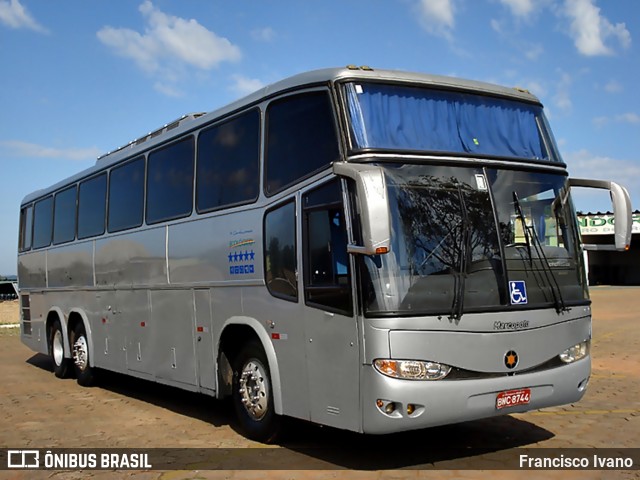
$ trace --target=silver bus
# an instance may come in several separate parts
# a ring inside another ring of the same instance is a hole
[[[50,356],[56,377],[75,376],[80,385],[90,385],[101,368],[220,398],[231,396],[241,429],[250,438],[266,442],[276,439],[284,415],[362,433],[385,434],[576,402],[584,395],[590,376],[591,309],[577,219],[570,195],[571,185],[609,189],[616,217],[615,249],[626,249],[630,243],[631,207],[627,191],[613,182],[569,179],[538,98],[526,91],[453,78],[350,66],[309,72],[288,78],[214,112],[187,115],[100,158],[93,167],[25,197],[21,204],[18,262],[22,341],[33,350]]]

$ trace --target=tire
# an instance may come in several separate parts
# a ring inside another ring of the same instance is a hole
[[[274,443],[281,432],[281,417],[275,413],[274,406],[272,384],[267,360],[263,348],[259,343],[254,341],[245,345],[235,359],[233,370],[233,376],[232,395],[234,407],[241,431],[247,438],[265,443]]]
[[[71,360],[64,357],[64,333],[63,333],[60,321],[57,319],[52,323],[49,335],[49,354],[52,361],[54,374],[59,378],[66,378],[69,376],[71,369]]]
[[[95,370],[90,366],[89,347],[89,342],[83,322],[78,322],[75,326],[72,333],[71,344],[73,363],[75,373],[78,384],[82,386],[89,386],[93,385],[95,376]]]

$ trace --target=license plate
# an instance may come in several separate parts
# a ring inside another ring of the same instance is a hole
[[[531,392],[529,388],[524,389],[505,391],[498,393],[496,400],[496,408],[499,409],[521,405],[525,405],[530,403]]]

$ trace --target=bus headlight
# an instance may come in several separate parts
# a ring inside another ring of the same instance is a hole
[[[439,380],[444,378],[450,373],[451,367],[447,365],[435,362],[412,360],[402,360],[378,359],[374,361],[374,367],[381,373],[387,376],[400,379],[419,380]]]
[[[585,357],[589,353],[590,345],[590,340],[586,340],[569,348],[560,354],[559,357],[564,363],[572,363]]]

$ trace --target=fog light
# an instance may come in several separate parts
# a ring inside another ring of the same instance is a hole
[[[395,411],[396,407],[395,403],[393,402],[391,402],[387,404],[384,409],[387,414],[391,414]]]
[[[415,409],[415,405],[411,404],[408,404],[407,407],[407,413],[408,415],[412,415],[414,413]]]
[[[579,383],[578,386],[578,391],[582,392],[583,391],[588,387],[589,379],[590,378],[587,378]]]

